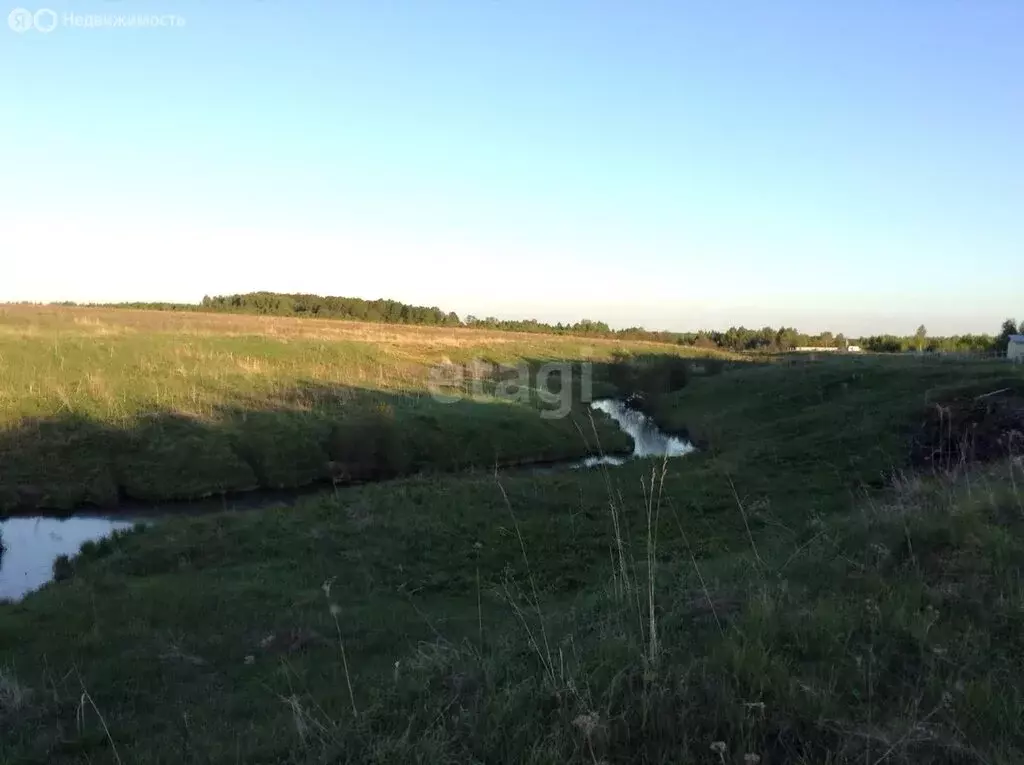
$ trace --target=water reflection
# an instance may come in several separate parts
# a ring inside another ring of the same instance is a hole
[[[630,436],[634,443],[632,458],[659,456],[678,457],[695,451],[695,447],[690,443],[680,438],[663,433],[651,419],[641,412],[628,408],[623,402],[611,399],[601,399],[591,403],[591,408],[606,413],[617,423],[621,430]],[[573,467],[592,467],[603,464],[616,466],[624,464],[626,459],[622,457],[607,455],[587,458],[574,464]]]
[[[128,520],[116,520],[100,517],[75,517],[64,519],[41,517],[11,518],[0,522],[0,533],[5,550],[0,557],[0,600],[17,600],[51,580],[53,561],[61,555],[75,556],[84,542],[99,540],[116,530],[131,528],[134,522]]]

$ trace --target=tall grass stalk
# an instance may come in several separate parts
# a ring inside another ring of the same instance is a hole
[[[548,674],[553,687],[557,687],[557,681],[552,652],[548,637],[540,602],[539,592],[529,559],[519,523],[507,493],[500,480],[495,479],[502,496],[506,507],[512,520],[530,585],[533,600],[532,604],[536,612],[540,634],[543,642],[543,655],[539,644],[530,632],[530,638]],[[520,610],[518,614],[524,626],[529,628]]]
[[[663,487],[668,465],[668,457],[664,456],[659,474],[657,467],[652,467],[649,487],[642,486],[646,499],[647,541],[647,555],[648,585],[647,589],[648,601],[648,660],[652,666],[657,663],[659,650],[655,606],[655,593],[657,573],[657,537],[660,524],[660,513]]]
[[[354,717],[358,717],[358,712],[353,689],[342,633],[339,620],[340,608],[337,604],[330,602],[330,594],[333,578],[324,582],[322,588],[329,602],[329,611],[335,625],[338,638],[338,642],[343,665],[343,669],[353,714]]]
[[[750,527],[746,510],[738,494],[731,476],[727,472],[726,477],[733,496],[742,518],[749,542],[755,558],[759,567],[764,568],[764,563],[760,555],[752,533]]]
[[[76,717],[80,731],[84,728],[85,722],[85,709],[86,701],[93,708],[99,720],[111,749],[114,759],[119,765],[121,765],[122,761],[106,721],[102,713],[88,691],[83,681],[79,678],[81,689],[81,693],[76,713]]]

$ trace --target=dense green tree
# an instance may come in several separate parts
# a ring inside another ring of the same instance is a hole
[[[800,344],[800,335],[796,329],[787,327],[781,327],[777,332],[775,341],[776,347],[780,350],[790,350],[796,347]]]
[[[915,340],[915,347],[918,352],[923,352],[925,348],[927,333],[926,327],[922,324],[917,329],[914,336]]]
[[[369,301],[357,298],[350,298],[304,294],[286,294],[258,292],[224,296],[204,296],[200,305],[203,310],[224,312],[253,313],[261,315],[286,315],[349,319],[376,322],[382,321],[411,324],[436,324],[449,323],[454,319],[457,323],[457,315],[444,313],[439,308],[408,305],[393,300],[379,300]]]
[[[867,338],[862,343],[862,347],[866,350],[878,353],[896,353],[901,352],[907,349],[904,340],[898,337],[890,335],[881,335]]]
[[[1016,320],[1012,318],[1008,318],[1003,323],[1000,332],[993,341],[992,350],[1001,353],[1005,353],[1009,344],[1009,339],[1011,335],[1017,334],[1017,325]]]

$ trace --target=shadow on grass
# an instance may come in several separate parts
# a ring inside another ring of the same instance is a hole
[[[177,760],[309,761],[468,762],[750,762],[915,763],[1020,762],[1021,674],[1021,509],[1017,463],[929,482],[915,478],[850,503],[848,479],[869,476],[929,406],[959,398],[1001,414],[1017,406],[1002,368],[971,369],[969,386],[956,369],[827,363],[802,370],[766,369],[694,382],[664,402],[688,422],[707,416],[720,450],[679,463],[653,495],[638,479],[652,466],[624,467],[620,486],[597,475],[531,480],[430,480],[361,487],[342,499],[307,504],[295,511],[185,520],[86,549],[69,582],[0,613],[0,652],[21,675],[2,667],[9,698],[31,698],[0,718],[0,741],[21,760],[59,763],[108,756],[116,742],[128,761],[150,761],[178,750]],[[428,429],[416,416],[439,416],[443,449],[459,442],[449,434],[463,416],[489,446],[501,438],[494,412],[511,408],[511,426],[548,422],[528,408],[469,401],[460,407],[314,386],[285,391],[271,401],[236,402],[215,425],[234,455],[242,438],[259,459],[238,457],[257,481],[290,453],[271,449],[247,428],[294,436],[279,417],[319,416],[309,430],[294,426],[330,460],[333,433],[350,409],[371,419],[393,416],[409,437]],[[167,724],[175,716],[204,722],[199,736]],[[79,723],[83,689],[102,718]],[[875,448],[875,461],[850,464],[849,458]],[[353,429],[347,448],[361,447],[361,430]],[[48,692],[15,695],[20,686]],[[830,471],[846,463],[842,481]]]
[[[424,472],[443,473],[558,461],[629,450],[632,442],[603,415],[591,415],[588,405],[591,399],[632,397],[643,402],[685,386],[694,361],[670,356],[622,357],[608,363],[595,363],[586,373],[581,365],[531,359],[516,367],[504,367],[478,360],[440,371],[434,391],[451,397],[446,400],[425,391],[380,391],[306,380],[263,397],[236,396],[205,411],[202,417],[152,406],[121,423],[76,413],[64,413],[48,418],[27,419],[0,433],[0,513],[15,514],[39,509],[65,511],[87,507],[112,508],[131,503],[197,499],[248,492],[376,481]]]
[[[212,417],[199,418],[176,412],[156,410],[139,415],[123,427],[74,413],[26,421],[0,435],[0,510],[10,513],[34,509],[70,510],[85,505],[108,508],[130,501],[190,499],[262,489],[299,487],[320,482],[345,484],[384,479],[424,471],[451,471],[571,458],[591,451],[581,433],[591,429],[578,412],[559,420],[541,419],[538,411],[527,407],[467,400],[441,404],[430,399],[344,389],[325,389],[312,383],[290,390],[279,400],[220,406]],[[623,446],[611,432],[603,434],[613,446]]]

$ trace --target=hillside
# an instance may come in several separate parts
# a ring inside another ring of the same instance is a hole
[[[348,483],[423,472],[441,472],[577,458],[595,450],[584,403],[584,364],[595,365],[593,395],[601,395],[607,365],[625,359],[731,356],[653,343],[446,328],[351,323],[324,320],[86,308],[0,308],[0,392],[0,513],[45,508],[66,510],[86,504],[109,508],[123,502],[168,500],[324,483]],[[630,443],[614,428],[600,422],[598,435],[607,450],[626,449]],[[496,386],[510,380],[524,382],[512,397],[495,397]],[[538,387],[545,364],[561,366],[542,391]],[[572,382],[562,390],[558,375]]]
[[[173,520],[90,547],[59,582],[0,612],[0,665],[3,669],[0,758],[28,762],[174,761],[289,762],[1013,763],[1023,757],[1024,615],[1021,466],[1013,429],[1021,430],[1022,379],[1006,364],[835,362],[803,365],[743,365],[652,398],[662,423],[690,430],[703,448],[699,453],[667,462],[635,462],[616,469],[531,475],[424,476],[345,490],[278,509]],[[1003,441],[1002,453],[961,437],[981,430]]]

